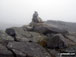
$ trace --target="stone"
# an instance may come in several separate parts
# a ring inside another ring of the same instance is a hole
[[[15,30],[11,28],[7,28],[9,29],[5,29],[7,30],[5,31],[8,35],[13,37],[15,42],[16,40],[17,42]]]
[[[67,34],[68,32],[64,30],[59,29],[55,27],[50,26],[44,23],[37,23],[33,24],[33,31],[34,31],[44,34],[48,34],[51,33],[49,34],[53,33],[55,34],[58,33]]]
[[[11,33],[13,33],[13,36],[16,41],[23,41],[21,39],[28,41],[27,37],[28,38],[31,38],[32,37],[30,33],[27,31],[22,28],[24,27],[14,27],[6,29],[6,33],[9,34],[11,36],[12,36]],[[10,33],[8,33],[8,32],[9,32]]]
[[[36,10],[33,15],[32,22],[39,23],[43,22],[42,21],[40,17],[38,16],[38,12]]]
[[[0,40],[10,40],[10,41],[14,40],[14,39],[3,31],[0,31]]]
[[[8,28],[8,30],[7,28],[5,32],[9,35],[13,37],[17,36],[16,35],[15,30],[11,28]]]
[[[68,44],[67,43],[66,39],[60,34],[57,34],[55,35],[51,38],[49,39],[47,43],[47,47],[53,49],[59,49],[66,48]]]
[[[1,44],[0,45],[0,57],[14,57],[13,53],[4,46]]]
[[[76,43],[69,38],[64,37],[62,34],[54,34],[51,39],[50,37],[49,40],[47,42],[47,47],[50,48],[57,49],[61,49],[68,48],[68,47],[76,45]]]
[[[17,41],[28,41],[26,42],[30,41],[35,42],[41,43],[40,42],[45,40],[46,42],[47,37],[42,34],[36,32],[24,30],[23,27],[19,27],[21,28],[17,27],[19,28],[16,27],[12,28],[8,28],[10,29],[6,30],[7,32],[12,33],[12,31],[7,31],[11,29],[14,30],[14,34],[16,34],[15,38],[16,38]],[[12,36],[10,34],[8,35]]]
[[[44,48],[38,44],[37,44],[33,42],[11,42],[6,46],[10,49],[13,50],[14,53],[17,55],[21,55],[20,54],[15,52],[19,51],[20,52],[24,54],[26,55],[24,56],[28,55],[28,57],[51,57],[51,55],[44,49],[46,48]],[[18,50],[16,51],[14,51],[14,50]]]
[[[0,31],[0,44],[7,45],[9,43],[7,42],[14,41],[14,38],[10,36],[3,31]]]

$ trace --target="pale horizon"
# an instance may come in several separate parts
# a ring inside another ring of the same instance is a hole
[[[43,21],[52,20],[56,20],[70,22],[76,22],[76,0],[0,0],[0,24],[2,21],[2,23],[17,24],[29,24],[31,22],[33,13],[35,12],[33,11],[38,11],[39,15],[42,19]]]

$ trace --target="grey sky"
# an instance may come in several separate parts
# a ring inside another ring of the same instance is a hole
[[[44,20],[60,20],[72,22],[76,22],[76,0],[0,0],[0,22],[7,23],[22,24],[28,24],[30,21],[31,23],[32,15],[35,10],[38,11],[40,17]]]

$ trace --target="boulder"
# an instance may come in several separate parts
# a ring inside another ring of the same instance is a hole
[[[1,44],[0,45],[0,57],[14,57],[13,53],[4,46]]]
[[[19,41],[23,40],[22,39],[26,41],[28,41],[27,37],[28,38],[31,38],[32,37],[30,33],[27,31],[23,29],[25,28],[21,27],[14,27],[6,29],[6,33],[11,36],[12,36],[13,34],[14,40]],[[12,35],[11,34],[12,32]]]
[[[14,41],[14,38],[10,36],[3,31],[0,31],[0,44],[7,45],[9,43],[7,42]]]
[[[7,46],[10,49],[16,54],[16,56],[21,55],[23,54],[23,56],[28,56],[28,57],[51,57],[50,54],[43,47],[38,44],[35,43],[33,42],[10,42]],[[16,53],[16,52],[20,52],[20,53]],[[24,54],[25,54],[25,55]]]
[[[38,12],[36,10],[33,15],[32,22],[39,23],[43,22],[42,21],[40,17],[38,16]]]
[[[62,30],[58,28],[50,26],[44,23],[37,23],[33,24],[33,31],[40,32],[38,33],[46,34],[51,33],[49,34],[53,33],[55,34],[58,33],[67,34],[68,32],[64,30]]]
[[[0,31],[0,40],[10,40],[10,41],[14,40],[14,39],[3,31]]]
[[[15,30],[11,28],[7,28],[9,29],[6,29],[5,33],[6,31],[6,33],[14,38],[14,41],[17,41],[16,36]]]
[[[59,49],[61,49],[74,45],[75,43],[66,38],[62,35],[61,34],[57,34],[55,35],[51,38],[48,40],[47,45],[48,48]]]

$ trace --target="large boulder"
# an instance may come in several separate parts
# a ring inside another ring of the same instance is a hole
[[[16,56],[18,56],[23,54],[23,56],[27,56],[27,57],[51,57],[50,54],[41,46],[33,42],[10,42],[7,47],[10,49],[16,54]],[[17,52],[18,52],[18,53]],[[25,54],[25,55],[24,54]]]
[[[0,44],[7,45],[9,43],[7,42],[14,41],[14,38],[10,36],[3,31],[0,31]]]
[[[70,40],[66,38],[62,35],[61,34],[57,34],[55,35],[51,38],[48,40],[47,45],[48,48],[61,49],[71,46],[75,45],[75,43]]]
[[[67,31],[63,30],[60,29],[52,26],[50,26],[44,23],[34,23],[33,26],[33,31],[34,31],[45,34],[51,33],[49,34],[54,33],[60,33],[64,34],[69,33]]]
[[[14,57],[13,53],[4,46],[1,44],[0,45],[0,57]]]

